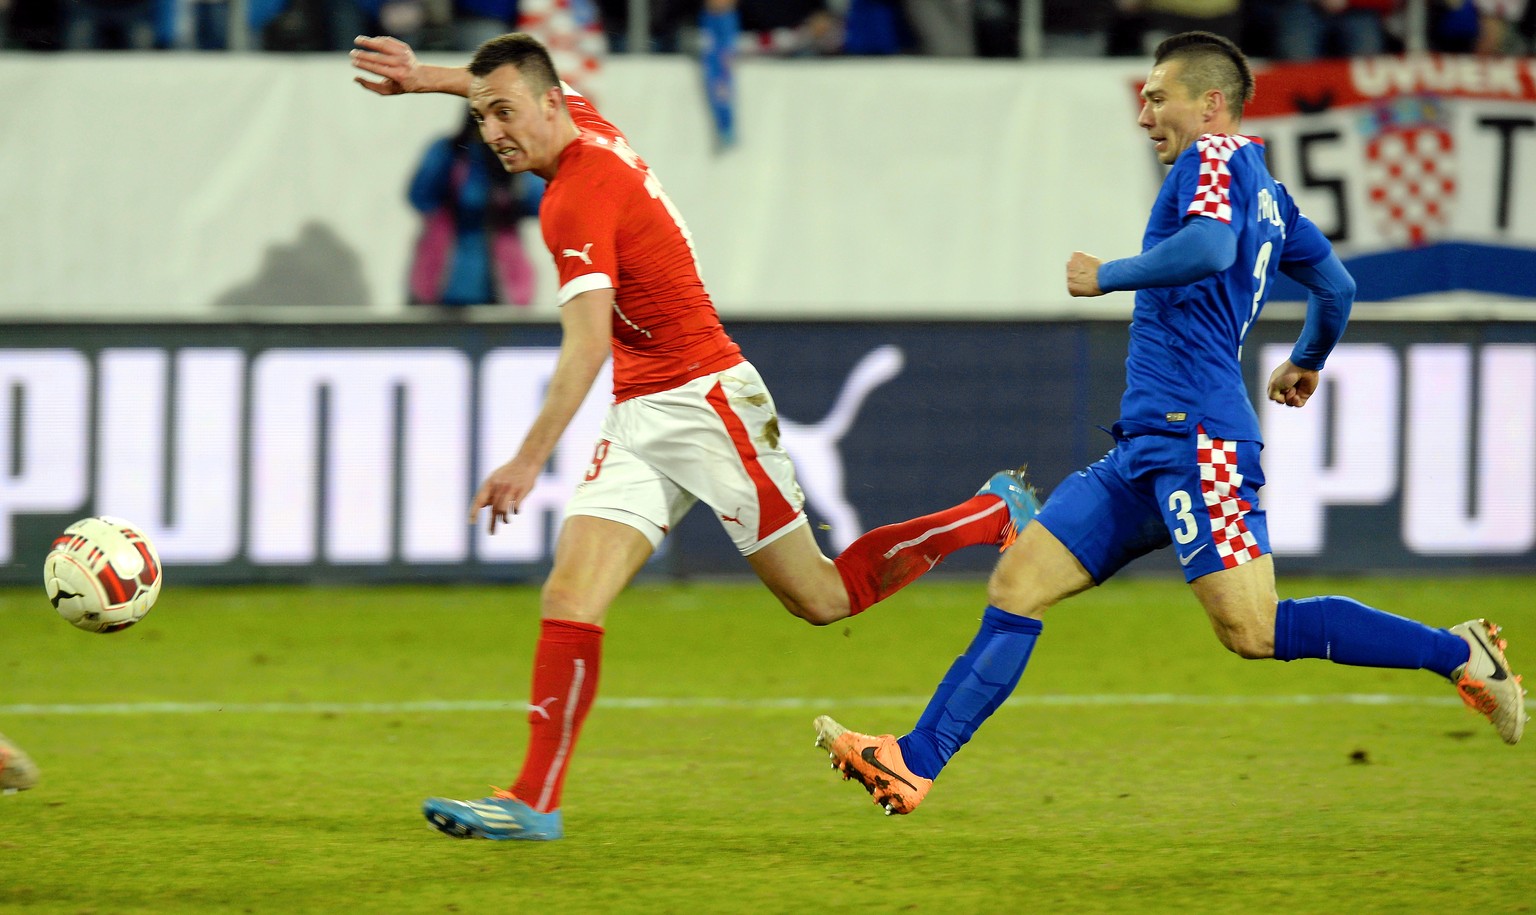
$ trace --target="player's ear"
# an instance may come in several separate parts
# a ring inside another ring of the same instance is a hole
[[[1203,120],[1210,121],[1219,116],[1226,106],[1224,95],[1219,89],[1210,89],[1204,95],[1202,109]]]

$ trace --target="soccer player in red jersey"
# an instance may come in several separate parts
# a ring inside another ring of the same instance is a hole
[[[488,508],[491,532],[516,513],[608,357],[613,359],[614,397],[584,481],[570,500],[542,597],[529,717],[530,739],[521,773],[511,788],[477,801],[429,798],[423,811],[433,826],[454,837],[547,840],[562,837],[561,792],[570,755],[596,691],[606,610],[687,510],[699,500],[711,506],[747,562],[792,614],[821,626],[860,612],[914,580],[950,553],[966,546],[1009,542],[1033,516],[1038,503],[1017,472],[996,473],[975,496],[945,511],[877,529],[855,541],[834,560],[823,555],[808,525],[792,463],[780,442],[774,401],[757,371],[725,332],[702,283],[689,229],[657,179],[621,133],[584,98],[559,81],[545,47],[527,34],[504,35],[479,47],[467,69],[420,64],[407,44],[392,38],[358,38],[353,65],[381,79],[357,78],[376,94],[443,93],[467,97],[484,139],[508,172],[531,172],[549,181],[540,212],[542,234],[560,273],[561,351],[540,412],[515,456],[488,475],[473,500],[471,521]]]

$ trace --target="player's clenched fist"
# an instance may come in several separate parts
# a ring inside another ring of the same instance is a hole
[[[1075,251],[1067,264],[1067,287],[1069,294],[1075,297],[1087,297],[1103,295],[1103,290],[1099,287],[1098,276],[1101,259],[1081,251]]]
[[[1318,383],[1319,373],[1315,370],[1303,369],[1288,360],[1272,372],[1268,387],[1268,398],[1273,402],[1292,407],[1302,407],[1315,391]]]

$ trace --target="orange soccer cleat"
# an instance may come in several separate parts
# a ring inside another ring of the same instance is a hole
[[[932,784],[932,780],[912,773],[905,764],[895,737],[891,735],[871,736],[849,730],[827,716],[819,716],[814,723],[817,734],[816,745],[828,751],[832,760],[832,768],[840,770],[844,779],[854,779],[860,782],[888,815],[904,815],[912,812],[924,798]]]

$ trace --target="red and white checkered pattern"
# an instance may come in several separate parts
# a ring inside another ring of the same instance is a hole
[[[518,5],[518,28],[540,40],[547,47],[559,78],[584,95],[592,99],[607,49],[606,38],[591,0],[522,0]]]
[[[1238,454],[1235,443],[1208,437],[1200,426],[1197,439],[1197,458],[1200,471],[1202,497],[1209,513],[1213,542],[1225,568],[1233,568],[1263,554],[1244,520],[1244,515],[1252,509],[1252,504],[1237,496],[1244,478],[1237,469]]]
[[[1394,127],[1383,131],[1368,141],[1365,150],[1365,171],[1369,188],[1368,199],[1376,218],[1377,228],[1383,239],[1400,246],[1420,246],[1437,241],[1449,232],[1457,188],[1456,161],[1453,136],[1445,127],[1432,123],[1404,128]]]
[[[1195,196],[1186,211],[1186,215],[1201,215],[1217,219],[1225,223],[1231,223],[1232,213],[1230,199],[1231,173],[1228,164],[1229,159],[1236,151],[1252,142],[1250,137],[1208,134],[1199,138],[1196,142],[1201,161],[1198,184]]]

